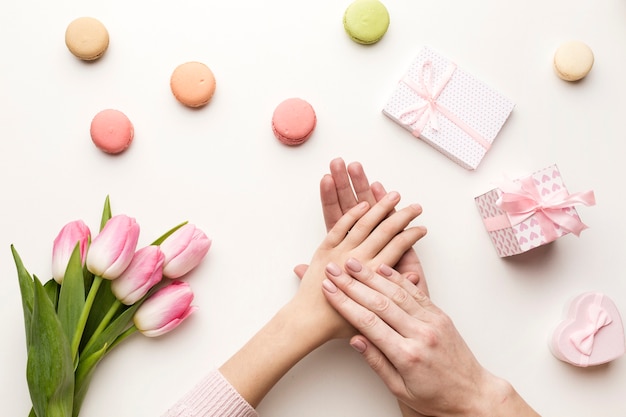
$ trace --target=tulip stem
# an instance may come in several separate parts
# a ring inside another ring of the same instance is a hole
[[[98,276],[95,276],[84,304],[83,309],[79,318],[72,342],[71,349],[72,347],[72,356],[75,361],[77,356],[80,343],[85,326],[92,306],[99,288],[102,282],[103,278]]]
[[[103,332],[117,312],[122,304],[118,299],[115,299],[113,303],[100,323],[85,346],[85,350],[91,347],[99,335]]]
[[[137,328],[134,324],[122,333],[114,340],[110,346],[107,351],[109,351],[128,337],[137,332]]]

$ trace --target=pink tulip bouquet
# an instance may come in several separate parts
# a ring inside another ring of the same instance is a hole
[[[15,248],[11,247],[17,270],[22,300],[28,354],[26,371],[32,406],[29,417],[77,417],[95,370],[104,356],[131,335],[138,332],[149,337],[161,336],[175,328],[197,308],[191,305],[194,296],[188,284],[178,279],[196,267],[208,252],[211,242],[203,232],[187,222],[176,226],[154,241],[151,245],[137,249],[140,229],[134,218],[123,215],[111,216],[110,202],[107,196],[98,233],[92,241],[90,230],[81,219],[65,225],[53,243],[52,262],[52,278],[44,284],[26,270]]]

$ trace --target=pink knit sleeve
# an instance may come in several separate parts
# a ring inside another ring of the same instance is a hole
[[[213,370],[190,391],[183,397],[169,410],[161,417],[258,417],[257,413],[221,374],[218,370]]]

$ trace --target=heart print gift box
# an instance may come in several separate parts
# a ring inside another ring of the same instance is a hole
[[[474,198],[486,229],[500,257],[516,255],[553,241],[569,233],[573,233],[578,236],[587,227],[581,220],[574,206],[581,204],[588,206],[596,205],[593,190],[570,195],[555,164],[525,177],[512,181],[504,181],[501,186]]]
[[[383,114],[463,167],[472,170],[477,168],[512,111],[514,103],[454,63],[425,46],[418,54],[406,73],[401,79],[383,109]]]

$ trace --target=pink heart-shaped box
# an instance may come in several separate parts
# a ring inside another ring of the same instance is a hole
[[[622,320],[619,312],[613,301],[607,296],[597,292],[587,292],[576,297],[569,303],[564,320],[556,328],[550,341],[550,348],[553,355],[563,361],[579,367],[593,366],[609,362],[618,358],[626,353],[626,342]]]

